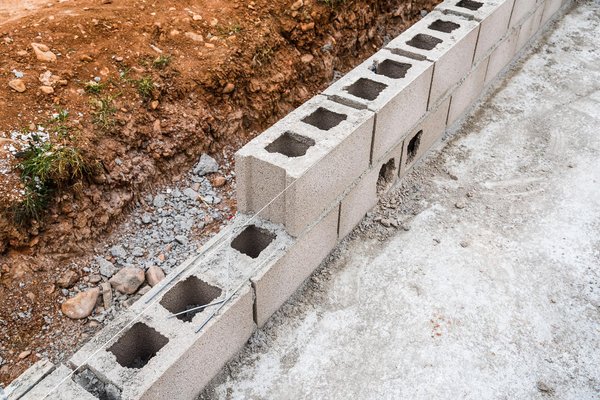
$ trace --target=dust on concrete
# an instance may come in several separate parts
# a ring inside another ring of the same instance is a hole
[[[268,398],[412,398],[536,398],[593,399],[600,393],[600,139],[597,133],[600,120],[600,56],[596,38],[600,35],[600,15],[595,2],[583,2],[566,16],[514,70],[510,76],[441,151],[435,152],[384,199],[304,286],[252,339],[240,356],[231,362],[199,398],[225,399]],[[385,228],[383,219],[397,221]]]

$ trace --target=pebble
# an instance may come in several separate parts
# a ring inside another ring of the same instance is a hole
[[[225,177],[221,175],[217,175],[219,176],[215,176],[211,181],[212,186],[217,188],[221,187],[225,185],[227,181]]]
[[[24,82],[20,79],[14,79],[8,82],[8,86],[15,91],[21,93],[25,91],[26,90],[26,86]]]
[[[542,381],[538,381],[536,387],[537,385],[537,389],[541,392],[547,393],[551,393],[554,392],[554,389]]]
[[[59,287],[64,288],[69,288],[73,286],[78,281],[79,277],[79,276],[76,272],[72,270],[68,270],[59,277],[56,282]]]
[[[52,94],[54,93],[54,89],[50,86],[40,86],[40,91],[45,94]]]
[[[92,312],[94,308],[100,292],[100,289],[96,287],[80,293],[64,302],[61,306],[61,310],[63,314],[72,319],[80,319],[88,317]]]
[[[218,164],[215,159],[206,154],[202,154],[200,160],[196,165],[193,170],[194,174],[199,176],[203,176],[207,174],[217,172],[219,168]]]
[[[93,274],[89,276],[89,282],[93,284],[95,284],[101,281],[101,275],[97,274]]]
[[[156,266],[150,266],[146,272],[146,279],[148,283],[151,287],[153,287],[165,278],[165,275],[163,271],[160,267]]]
[[[24,359],[30,355],[31,355],[32,352],[29,350],[21,352],[18,356],[18,359],[22,360],[23,359]]]
[[[30,43],[38,60],[44,62],[56,62],[57,58],[56,56],[46,45],[37,43]]]
[[[105,309],[106,310],[110,309],[112,305],[112,288],[110,283],[109,282],[105,282],[103,283],[102,283],[100,287],[101,287],[103,300],[103,305]]]
[[[116,290],[124,294],[131,294],[135,293],[145,280],[144,272],[142,269],[135,267],[125,267],[116,273],[109,281],[111,285]]]
[[[303,5],[303,0],[297,0],[297,1],[293,3],[291,7],[290,6],[291,11],[296,11],[302,7]]]
[[[189,198],[190,200],[195,201],[198,199],[199,195],[200,194],[193,189],[191,188],[186,188],[185,190],[184,188],[183,194]]]
[[[466,203],[463,201],[459,201],[455,203],[455,207],[458,209],[464,209],[466,207]]]
[[[101,275],[107,278],[109,278],[113,276],[116,271],[114,264],[101,257],[96,257],[95,260],[96,262],[99,266],[99,271]]]
[[[162,208],[165,207],[166,202],[165,197],[164,195],[160,194],[159,194],[154,197],[153,202],[154,207],[158,208]]]
[[[470,245],[469,241],[465,240],[464,240],[460,242],[460,246],[464,248],[468,247]]]
[[[127,257],[127,253],[123,246],[121,245],[114,245],[110,250],[111,255],[118,258],[125,258]]]
[[[152,221],[152,216],[150,214],[146,213],[147,214],[142,215],[141,219],[144,224],[150,224]]]
[[[235,85],[233,83],[229,82],[230,83],[227,83],[223,90],[223,93],[226,94],[233,92],[235,89]]]
[[[204,42],[204,40],[203,36],[194,32],[185,32],[184,36],[196,42]],[[171,36],[175,36],[179,34],[178,30],[174,32],[178,32],[177,33],[173,33],[174,31],[171,31]]]

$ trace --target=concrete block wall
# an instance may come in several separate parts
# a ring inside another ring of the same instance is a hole
[[[82,347],[66,364],[38,379],[29,392],[40,398],[58,382],[65,381],[49,398],[96,398],[77,382],[82,373],[90,374],[124,399],[192,399],[245,344],[256,328],[262,327],[377,202],[397,181],[409,172],[446,131],[460,122],[481,96],[532,39],[570,4],[568,0],[448,0],[359,66],[247,144],[235,154],[239,213],[229,226],[207,243],[203,248]],[[201,305],[207,308],[172,316]]]

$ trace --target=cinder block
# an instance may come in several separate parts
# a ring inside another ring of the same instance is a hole
[[[28,392],[53,371],[55,368],[54,364],[47,360],[39,360],[9,384],[6,388],[4,393],[9,399],[20,399],[24,394]],[[3,394],[0,390],[0,395]]]
[[[475,54],[473,61],[474,65],[487,56],[489,52],[507,32],[514,0],[487,0],[483,1],[471,0],[447,0],[436,7],[441,11],[467,17],[480,22],[480,27]]]
[[[62,400],[97,400],[97,398],[88,392],[82,387],[73,381],[69,375],[73,372],[62,364],[52,372],[19,399],[24,400],[39,400],[43,399]],[[9,397],[9,399],[15,399],[18,397]]]
[[[461,84],[452,95],[449,112],[448,114],[447,125],[450,126],[456,122],[481,94],[483,89],[486,75],[486,71],[489,59],[485,59],[477,65],[473,71]]]
[[[475,21],[468,20],[459,16],[446,14],[434,11],[408,29],[388,44],[386,48],[397,54],[401,54],[416,59],[424,59],[435,62],[428,105],[428,109],[434,108],[437,104],[449,91],[455,85],[470,71],[475,50],[479,28],[479,24]]]
[[[562,0],[546,0],[544,4],[544,9],[541,21],[541,27],[543,27],[554,15],[561,7],[562,5]]]
[[[500,44],[499,46],[494,49],[490,56],[485,79],[485,85],[486,85],[499,75],[501,70],[507,66],[513,59],[516,53],[517,42],[518,42],[519,29],[512,29]]]
[[[262,327],[274,312],[282,306],[287,300],[311,274],[334,248],[337,242],[338,217],[339,209],[336,204],[320,221],[301,236],[297,238],[291,246],[279,253],[279,257],[266,264],[252,276],[251,280],[255,293],[255,302],[254,317],[258,326]]]
[[[399,172],[399,177],[402,178],[444,134],[449,110],[450,98],[446,98],[440,105],[423,119],[410,135],[406,137],[403,143],[401,160]]]
[[[544,8],[544,3],[538,5],[537,9],[530,16],[526,18],[519,30],[518,38],[516,48],[516,52],[520,51],[530,40],[537,33],[539,29]]]
[[[416,60],[394,54],[384,48],[368,59],[328,88],[322,93],[335,101],[360,109],[367,109],[376,113],[375,133],[373,139],[371,163],[376,163],[393,145],[399,141],[426,112],[433,69],[433,65],[430,61]]]
[[[364,217],[368,211],[372,209],[378,202],[377,186],[382,165],[378,165],[365,173],[342,201],[340,205],[339,239],[345,238]],[[390,185],[396,180],[401,152],[395,158],[391,158],[393,165],[389,172],[388,178],[392,181]]]
[[[512,28],[516,26],[521,24],[525,19],[538,5],[538,0],[514,0],[513,8],[512,13],[510,19],[509,28]]]
[[[359,176],[369,167],[370,153],[375,117],[372,111],[355,109],[330,100],[323,96],[316,96],[291,113],[246,145],[236,153],[236,166],[238,211],[248,213],[259,213],[261,217],[283,225],[292,236],[298,236],[326,210],[331,207],[338,196]]]

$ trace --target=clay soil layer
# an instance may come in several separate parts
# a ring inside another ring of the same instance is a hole
[[[186,172],[204,151],[220,160],[328,85],[337,73],[344,73],[433,8],[438,1],[371,0],[225,1],[190,0],[170,1],[91,0],[73,1],[7,1],[0,3],[0,377],[0,383],[7,384],[45,353],[55,361],[63,359],[97,328],[86,320],[72,321],[60,314],[60,305],[65,299],[55,280],[72,266],[83,263],[96,242],[107,236],[126,215],[127,210],[146,193]],[[54,191],[40,218],[17,225],[7,210],[20,201],[18,194],[23,185],[15,156],[7,149],[16,132],[29,132],[48,127],[53,114],[69,112],[65,126],[83,156],[97,167],[83,179],[63,186]],[[55,61],[39,61],[31,43],[42,44],[57,57]],[[26,89],[20,93],[8,84],[18,78]],[[86,271],[78,271],[80,280],[85,280]]]

